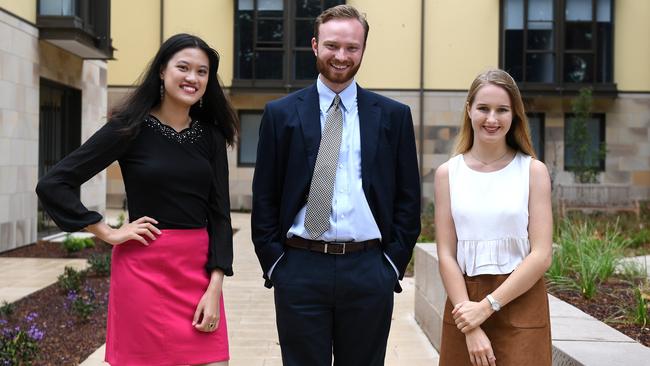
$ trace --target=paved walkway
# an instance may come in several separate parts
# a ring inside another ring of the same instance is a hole
[[[51,259],[29,258],[18,258],[2,257],[0,260],[0,305],[4,300],[10,303],[17,300],[52,284],[56,282],[59,275],[63,273],[66,266],[71,266],[78,270],[85,268],[88,262],[84,259]]]
[[[233,213],[233,227],[239,229],[234,238],[235,247],[234,264],[235,276],[227,278],[224,283],[224,296],[227,310],[231,357],[230,366],[269,366],[282,365],[276,330],[273,297],[273,291],[264,288],[260,268],[251,243],[250,215],[246,214]],[[414,284],[413,279],[407,279],[401,283],[405,291],[395,297],[395,312],[388,347],[386,361],[386,366],[436,366],[439,356],[413,318]],[[102,347],[87,359],[81,366],[96,366],[103,365],[104,348]]]

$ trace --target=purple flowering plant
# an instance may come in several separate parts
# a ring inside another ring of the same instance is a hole
[[[98,308],[98,304],[95,291],[91,287],[85,286],[83,290],[78,292],[73,290],[68,292],[66,297],[65,308],[70,311],[72,311],[79,321],[84,322],[88,322],[93,312]]]
[[[38,326],[35,321],[38,317],[38,313],[30,312],[24,319],[26,324],[25,329],[17,325],[11,326],[6,319],[0,319],[0,365],[4,366],[15,365],[31,365],[38,354],[39,348],[39,343],[43,338],[45,334]]]

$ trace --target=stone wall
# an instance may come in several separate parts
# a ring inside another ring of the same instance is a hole
[[[37,224],[36,220],[37,200],[34,190],[38,173],[39,95],[39,82],[38,71],[39,67],[38,34],[37,28],[0,10],[0,252],[36,241]]]
[[[39,132],[39,100],[40,78],[45,78],[81,90],[82,94],[82,141],[84,141],[102,125],[106,112],[106,63],[102,61],[85,61],[65,51],[39,40],[38,28],[0,10],[0,252],[35,242],[37,238],[37,197],[34,191],[38,176]],[[91,209],[103,211],[105,207],[105,174],[101,173],[82,186],[81,193],[83,202]]]

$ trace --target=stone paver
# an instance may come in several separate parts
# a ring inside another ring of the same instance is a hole
[[[275,323],[273,291],[264,288],[260,269],[251,241],[250,214],[232,213],[233,227],[239,229],[234,238],[234,264],[235,276],[227,278],[224,282],[224,296],[227,312],[231,355],[230,366],[269,366],[282,365]],[[386,366],[436,366],[438,361],[438,354],[413,319],[414,285],[413,279],[407,279],[402,282],[404,292],[395,296],[395,308],[392,327],[387,349]],[[106,365],[103,361],[103,346],[80,365],[85,366]]]
[[[52,259],[30,258],[12,258],[4,257],[0,259],[0,302],[5,301],[10,303],[50,285],[56,282],[59,275],[63,273],[66,266],[70,266],[78,270],[85,268],[88,262],[84,259]]]
[[[636,264],[639,268],[644,270],[646,271],[646,275],[650,278],[650,255],[646,255],[648,256],[641,256],[624,258],[623,263],[623,265],[619,266],[619,270],[621,270],[625,263],[632,263]]]

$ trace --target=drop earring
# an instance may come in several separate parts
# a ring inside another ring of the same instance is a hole
[[[164,98],[164,80],[161,79],[160,92],[160,101],[162,102]]]
[[[199,108],[202,108],[203,106],[203,100],[201,97],[199,103]]]

